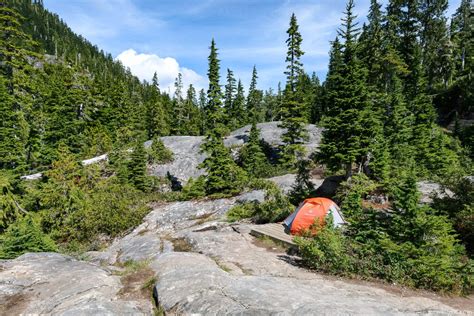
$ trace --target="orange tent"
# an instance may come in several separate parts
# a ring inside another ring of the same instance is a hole
[[[333,222],[336,227],[345,223],[343,218],[336,203],[327,198],[309,198],[304,200],[292,214],[284,221],[284,225],[288,228],[291,234],[296,235],[302,233],[303,230],[308,229],[317,219],[323,225],[325,217],[330,213],[333,217]]]

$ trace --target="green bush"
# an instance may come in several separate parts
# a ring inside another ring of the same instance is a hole
[[[151,145],[148,151],[148,163],[163,164],[168,163],[172,161],[173,161],[173,152],[165,146],[161,139],[159,138],[154,138]]]
[[[200,176],[196,179],[192,178],[189,179],[187,183],[183,188],[181,194],[182,199],[185,200],[192,199],[201,198],[206,196],[205,183],[205,178],[204,176]]]
[[[451,224],[445,216],[436,215],[433,209],[418,204],[418,194],[413,173],[407,173],[391,191],[392,209],[389,215],[382,211],[362,208],[361,197],[364,191],[362,187],[354,184],[344,192],[341,209],[347,217],[348,224],[342,232],[328,224],[320,230],[316,236],[298,238],[297,242],[304,262],[312,268],[329,273],[350,276],[356,275],[367,278],[378,278],[408,286],[452,293],[467,293],[472,290],[473,284],[472,269],[473,263],[466,258],[464,249],[457,241]],[[359,184],[367,182],[362,179],[355,179]]]
[[[335,274],[340,274],[344,275],[350,273],[350,267],[351,259],[348,253],[345,240],[340,230],[332,227],[334,226],[329,222],[322,227],[317,220],[310,230],[316,229],[314,230],[318,232],[313,238],[295,237],[295,241],[299,248],[300,253],[306,265],[314,269]]]
[[[249,202],[237,205],[230,209],[227,214],[228,221],[235,221],[247,218],[252,218],[255,222],[260,223],[277,222],[284,219],[294,210],[294,206],[289,201],[285,194],[273,183],[266,181],[260,181],[253,184],[266,189],[265,200],[261,203],[253,202]]]
[[[229,222],[233,222],[248,218],[252,218],[254,216],[256,207],[255,203],[243,203],[235,206],[230,209],[227,213],[227,219]]]
[[[0,259],[9,259],[14,258],[28,252],[54,252],[58,250],[54,242],[48,235],[44,234],[36,220],[31,215],[26,215],[26,216],[18,220],[7,228],[7,229],[0,237]]]

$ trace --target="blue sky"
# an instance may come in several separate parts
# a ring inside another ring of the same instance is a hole
[[[45,7],[51,11],[56,13],[77,33],[82,35],[102,49],[120,60],[142,79],[150,79],[154,71],[158,72],[161,85],[164,89],[171,86],[178,72],[182,72],[186,84],[192,83],[199,88],[206,87],[207,59],[211,38],[215,38],[221,59],[222,79],[223,84],[226,67],[231,69],[248,86],[253,65],[257,66],[259,76],[258,85],[261,90],[270,87],[276,88],[279,81],[284,81],[286,29],[292,12],[296,13],[303,39],[302,49],[307,53],[302,57],[306,72],[316,71],[322,81],[325,77],[328,59],[329,41],[334,39],[347,0],[283,0],[88,0],[44,0]],[[356,12],[359,16],[359,20],[363,22],[369,6],[370,0],[356,0]],[[453,12],[459,4],[460,0],[454,0],[450,2],[449,15]]]

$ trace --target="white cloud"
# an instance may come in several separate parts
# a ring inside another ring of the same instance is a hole
[[[160,86],[162,90],[172,93],[174,92],[174,82],[179,73],[181,73],[183,77],[183,82],[185,89],[191,84],[198,90],[206,86],[206,79],[191,69],[180,66],[177,60],[171,57],[165,57],[163,58],[155,54],[138,53],[132,49],[128,49],[119,54],[116,58],[118,60],[126,67],[130,68],[132,73],[142,80],[152,81],[151,80],[155,71],[158,77]]]

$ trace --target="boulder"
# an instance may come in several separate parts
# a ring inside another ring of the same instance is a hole
[[[80,315],[94,315],[99,314],[103,315],[122,314],[149,314],[152,310],[151,302],[143,301],[127,301],[120,298],[118,293],[122,286],[119,277],[112,274],[104,268],[63,255],[55,253],[30,253],[21,256],[14,260],[0,262],[0,304],[5,315],[29,314]]]
[[[433,202],[433,198],[437,197],[441,198],[446,197],[453,197],[454,193],[450,190],[445,188],[440,184],[435,182],[427,181],[421,181],[417,183],[418,190],[421,194],[420,201],[421,203],[426,204]]]
[[[186,183],[191,177],[195,178],[205,173],[202,169],[198,169],[198,165],[205,159],[206,155],[201,152],[200,146],[204,140],[204,136],[167,136],[161,138],[165,146],[174,152],[174,160],[166,164],[155,164],[151,166],[150,171],[152,175],[164,177],[170,175],[175,178],[182,184]],[[281,137],[285,129],[278,127],[279,122],[258,123],[257,125],[260,130],[262,139],[273,147],[276,147],[282,144]],[[225,146],[231,148],[234,158],[237,158],[237,152],[236,148],[240,147],[248,141],[251,125],[248,125],[234,131],[224,139]],[[307,127],[309,139],[304,145],[308,154],[313,153],[320,143],[322,133],[322,129],[309,123]],[[151,146],[152,141],[147,141],[144,146]]]
[[[229,268],[217,258],[213,258],[197,253],[163,253],[150,267],[156,271],[158,280],[154,288],[155,299],[165,311],[175,314],[228,315],[266,315],[274,314],[285,315],[419,315],[419,313],[437,315],[455,315],[459,312],[447,306],[425,298],[399,297],[380,289],[373,289],[364,286],[345,284],[318,279],[299,279],[275,276],[234,275],[228,272]]]

